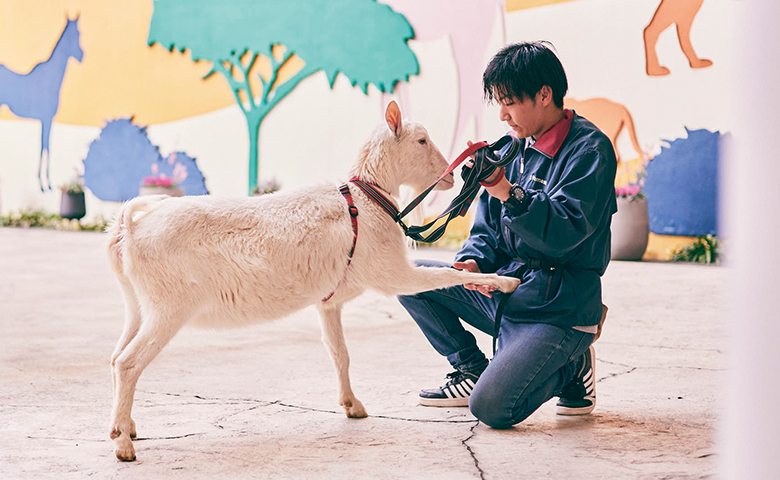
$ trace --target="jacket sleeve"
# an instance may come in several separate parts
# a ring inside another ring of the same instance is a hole
[[[467,259],[474,259],[483,273],[492,273],[508,263],[512,258],[507,254],[500,235],[501,221],[500,223],[502,206],[500,201],[490,196],[484,189],[478,200],[477,209],[470,235],[456,256],[456,261],[463,261]]]
[[[562,174],[559,182],[548,193],[541,191],[529,191],[530,198],[520,213],[503,210],[502,223],[532,248],[550,257],[556,258],[561,257],[575,248],[593,233],[605,215],[610,214],[610,195],[614,187],[615,158],[603,149],[592,147],[584,151],[574,153],[575,157],[570,159]]]

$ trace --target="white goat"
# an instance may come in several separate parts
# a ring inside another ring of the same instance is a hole
[[[338,371],[340,403],[349,417],[366,417],[366,411],[351,389],[348,373],[349,360],[341,325],[341,306],[368,288],[387,294],[409,294],[466,283],[486,285],[511,293],[520,282],[515,278],[465,272],[448,268],[422,268],[412,266],[406,258],[404,235],[388,214],[353,184],[351,192],[358,211],[359,234],[351,265],[347,259],[354,237],[346,200],[335,186],[323,185],[249,198],[180,197],[140,197],[127,203],[108,229],[108,254],[125,299],[126,315],[124,329],[111,358],[114,398],[110,436],[115,442],[116,458],[129,461],[136,459],[132,441],[136,434],[131,412],[136,382],[144,369],[186,322],[200,327],[236,327],[283,317],[315,303],[321,316],[323,337]],[[392,101],[386,109],[387,127],[380,125],[362,149],[351,174],[397,198],[401,183],[421,191],[435,181],[447,168],[447,163],[422,126],[402,121],[398,106]],[[453,186],[452,174],[442,181],[445,189]],[[335,293],[328,301],[323,300],[331,291]]]

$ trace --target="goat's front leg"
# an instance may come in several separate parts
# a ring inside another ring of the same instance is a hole
[[[321,303],[317,305],[321,317],[322,339],[328,349],[337,371],[339,383],[339,398],[340,404],[345,410],[347,416],[351,418],[362,418],[367,416],[364,406],[355,396],[351,388],[349,377],[349,357],[344,338],[341,320],[341,305],[329,305]]]
[[[403,294],[407,295],[465,284],[471,284],[491,286],[505,293],[512,293],[522,282],[517,278],[492,274],[473,273],[452,268],[422,267],[415,267],[405,262],[401,262],[383,270],[377,270],[382,273],[381,277],[375,276],[377,283],[373,287],[382,292],[389,294]]]

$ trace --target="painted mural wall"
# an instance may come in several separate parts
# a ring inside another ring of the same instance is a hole
[[[185,158],[193,193],[245,196],[255,185],[274,180],[284,188],[322,181],[342,182],[363,141],[381,120],[385,102],[396,98],[406,116],[425,125],[441,150],[453,158],[472,139],[494,140],[506,132],[495,107],[482,102],[481,73],[490,56],[507,42],[544,39],[552,42],[566,69],[571,89],[565,104],[593,121],[612,138],[620,158],[619,185],[643,180],[649,199],[652,232],[659,235],[694,235],[717,232],[718,139],[729,134],[733,115],[725,109],[734,59],[732,20],[742,6],[736,0],[329,0],[266,1],[98,0],[51,0],[43,3],[20,0],[0,2],[0,213],[35,207],[59,211],[59,186],[79,171],[87,182],[87,216],[111,215],[154,167],[176,168],[165,159]],[[453,192],[431,199],[430,212],[446,204]],[[683,196],[691,207],[678,209]]]

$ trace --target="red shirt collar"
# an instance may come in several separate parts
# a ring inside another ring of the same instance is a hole
[[[564,109],[564,118],[562,119],[541,135],[531,147],[551,158],[555,157],[569,132],[574,116],[574,112],[569,109]]]

